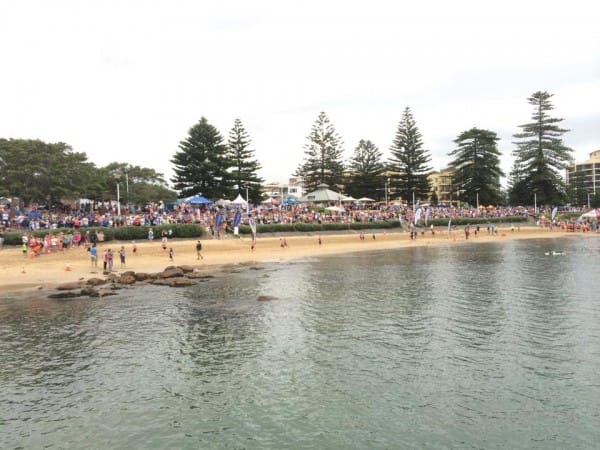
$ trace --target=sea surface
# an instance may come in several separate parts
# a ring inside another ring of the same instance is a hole
[[[147,287],[121,290],[118,296],[95,299],[60,300],[3,298],[0,302],[0,449],[398,449],[407,448],[430,449],[591,449],[600,446],[600,237],[570,238],[417,247],[236,268],[190,288]],[[555,256],[544,254],[554,249],[567,253]],[[269,301],[256,301],[259,296],[274,297]]]

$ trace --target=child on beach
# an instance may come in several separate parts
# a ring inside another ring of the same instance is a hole
[[[199,259],[203,259],[203,257],[201,253],[202,249],[202,244],[200,240],[198,240],[196,244],[197,257],[197,261]]]
[[[170,261],[173,261],[174,252],[172,246],[169,250],[169,257]]]

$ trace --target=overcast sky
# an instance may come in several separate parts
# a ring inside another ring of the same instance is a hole
[[[253,1],[53,0],[0,0],[0,137],[65,142],[100,167],[115,161],[150,167],[171,178],[170,160],[191,127],[203,116],[227,138],[236,117],[241,119],[251,138],[265,181],[286,181],[303,159],[307,136],[320,111],[325,111],[344,141],[345,157],[350,157],[360,138],[373,141],[386,157],[404,108],[410,106],[436,171],[446,166],[457,134],[475,126],[497,132],[506,174],[512,166],[513,134],[532,117],[527,97],[537,90],[553,92],[554,116],[564,118],[563,126],[572,130],[563,137],[577,160],[587,159],[590,152],[600,148],[600,35],[597,12],[592,1],[419,1]]]

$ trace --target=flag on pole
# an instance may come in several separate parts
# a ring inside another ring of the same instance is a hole
[[[420,218],[422,211],[422,210],[420,207],[416,210],[414,220],[414,224],[417,225],[417,223]]]

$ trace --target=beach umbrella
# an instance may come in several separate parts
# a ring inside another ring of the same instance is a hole
[[[374,202],[375,200],[368,197],[362,197],[357,200],[357,202]]]

